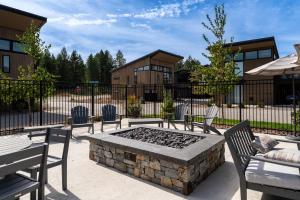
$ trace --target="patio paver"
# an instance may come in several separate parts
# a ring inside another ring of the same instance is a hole
[[[76,140],[72,139],[70,144],[68,166],[68,191],[64,192],[61,188],[61,181],[60,168],[54,168],[49,170],[49,183],[46,187],[46,199],[77,200],[77,199],[90,200],[112,200],[116,199],[129,200],[135,199],[152,200],[177,200],[181,199],[214,200],[228,200],[232,199],[236,200],[240,200],[239,189],[239,182],[230,153],[227,146],[225,152],[226,161],[224,165],[219,168],[194,190],[188,197],[181,194],[142,180],[126,174],[121,173],[111,168],[98,164],[93,161],[89,160],[89,142],[85,140]],[[254,200],[261,199],[261,193],[248,190],[248,200]],[[73,132],[77,136],[83,136],[87,132],[87,128],[79,128]],[[50,151],[59,154],[62,146],[55,144],[51,146]],[[100,125],[98,122],[95,126],[95,133],[100,133]],[[127,127],[128,123],[127,119],[122,121],[123,127]],[[107,126],[105,130],[113,130],[115,125]],[[29,200],[29,195],[20,198],[22,200]],[[296,145],[288,147],[297,148]],[[179,129],[184,128],[180,126]]]

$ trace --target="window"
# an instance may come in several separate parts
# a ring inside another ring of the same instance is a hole
[[[245,55],[245,59],[251,60],[252,59],[257,59],[257,51],[249,51],[251,52],[246,52]]]
[[[272,53],[271,49],[268,49],[264,50],[259,50],[258,53],[258,57],[261,58],[270,58]]]
[[[243,62],[236,62],[235,73],[237,76],[243,76],[244,70],[243,69],[244,65],[243,67]]]
[[[10,72],[10,57],[8,55],[4,55],[2,58],[2,68],[3,72],[8,73]]]
[[[23,53],[24,51],[23,52],[23,47],[21,43],[19,42],[13,42],[13,46],[12,47],[14,52],[18,52]]]
[[[234,56],[234,60],[237,61],[242,61],[243,59],[243,53],[236,53]]]
[[[157,71],[157,66],[152,66],[152,71]]]
[[[144,71],[149,71],[150,67],[149,69],[149,66],[144,66]]]
[[[0,48],[1,50],[5,50],[9,51],[10,49],[10,41],[6,40],[4,40],[0,39]]]

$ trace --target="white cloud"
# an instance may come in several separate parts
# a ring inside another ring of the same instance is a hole
[[[131,22],[130,25],[135,28],[140,28],[150,30],[152,29],[151,26],[150,26],[147,24],[139,23],[135,23]]]
[[[108,14],[107,17],[114,18],[131,17],[145,19],[152,19],[168,17],[177,17],[181,15],[182,13],[187,14],[192,8],[194,6],[202,2],[204,2],[204,0],[184,0],[181,2],[177,3],[163,4],[158,7],[152,8],[147,9],[141,12],[118,14]]]
[[[64,23],[67,25],[72,26],[91,25],[112,25],[110,24],[114,23],[118,21],[115,19],[106,19],[108,20],[100,19],[94,19],[88,20],[84,19],[70,18],[71,19],[67,19]]]

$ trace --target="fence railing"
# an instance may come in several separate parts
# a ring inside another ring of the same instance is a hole
[[[203,83],[195,85],[191,84],[155,85],[104,85],[92,83],[82,83],[70,85],[71,84],[59,83],[51,84],[43,82],[8,80],[0,80],[0,115],[1,119],[0,126],[0,133],[5,134],[15,130],[18,131],[27,126],[43,125],[50,124],[65,123],[70,114],[71,108],[80,105],[89,108],[90,115],[97,116],[101,116],[101,108],[107,104],[114,104],[117,108],[117,112],[128,117],[132,117],[133,115],[128,107],[133,99],[140,103],[141,107],[140,117],[161,117],[161,107],[163,100],[163,90],[170,90],[174,101],[174,106],[186,102],[190,102],[190,108],[189,112],[192,114],[204,114],[208,105],[217,104],[220,108],[217,119],[213,122],[219,126],[229,127],[243,120],[248,119],[253,127],[265,132],[285,134],[289,132],[300,132],[298,104],[292,105],[292,98],[297,98],[297,96],[291,96],[292,92],[289,86],[289,79],[279,83],[272,80],[240,81],[233,83],[217,83],[211,84]],[[294,122],[294,117],[296,117],[296,125]],[[202,120],[200,117],[196,120]]]

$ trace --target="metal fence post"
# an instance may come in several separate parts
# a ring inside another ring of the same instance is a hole
[[[191,115],[193,115],[193,85],[191,82],[191,89],[190,93],[191,97],[190,95],[191,106],[190,111],[191,111]]]
[[[92,91],[91,92],[92,97],[91,101],[92,99],[91,104],[92,104],[91,106],[92,110],[91,108],[92,112],[92,116],[95,116],[95,100],[94,87],[94,83],[92,83],[91,87]]]
[[[39,91],[40,89],[39,94],[39,118],[40,126],[44,125],[43,124],[43,104],[42,106],[43,98],[43,83],[41,80],[39,83]]]
[[[242,119],[242,90],[243,80],[240,80],[239,83],[239,120],[241,123]]]
[[[128,87],[126,84],[125,87],[125,115],[127,119],[128,115],[128,92],[127,89],[128,91]]]

